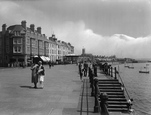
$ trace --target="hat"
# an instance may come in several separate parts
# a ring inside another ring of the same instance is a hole
[[[42,61],[37,62],[40,64],[42,64]]]

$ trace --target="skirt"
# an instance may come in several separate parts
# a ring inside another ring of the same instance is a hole
[[[39,81],[42,81],[43,83],[44,79],[44,75],[40,75],[42,76],[39,76]]]

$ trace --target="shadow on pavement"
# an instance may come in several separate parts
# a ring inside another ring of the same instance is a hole
[[[36,89],[44,89],[41,87],[37,87],[37,88],[30,86],[21,86],[19,87],[23,88]]]
[[[19,87],[24,88],[35,89],[34,87],[30,86],[21,86]]]

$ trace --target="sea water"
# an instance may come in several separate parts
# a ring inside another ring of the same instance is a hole
[[[116,65],[119,71],[121,77],[131,98],[133,99],[133,104],[132,108],[134,109],[134,115],[151,115],[151,63],[135,63],[135,64],[129,66],[134,66],[134,69],[129,69],[131,68],[124,67],[124,64],[118,65]],[[148,73],[139,73],[139,72],[142,68],[146,67],[146,64],[147,64],[148,70],[150,71],[149,75]]]

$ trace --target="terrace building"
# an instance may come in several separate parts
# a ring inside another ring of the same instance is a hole
[[[6,66],[4,67],[11,66],[18,66],[22,64],[28,65],[27,64],[32,60],[32,57],[37,56],[41,57],[43,61],[53,61],[55,62],[56,60],[61,58],[63,50],[62,46],[64,45],[62,43],[57,41],[57,37],[56,39],[54,34],[52,37],[47,38],[47,36],[41,32],[41,27],[37,27],[36,31],[35,29],[35,25],[33,24],[29,25],[31,26],[29,27],[26,26],[26,21],[22,21],[20,25],[19,24],[10,26],[7,28],[6,24],[3,24],[2,26],[2,30],[0,33],[0,66]],[[70,45],[70,50],[74,50],[74,47]],[[67,51],[67,53],[71,53],[73,51]]]
[[[49,37],[49,56],[51,61],[55,62],[57,58],[57,39],[53,33],[52,37]]]

